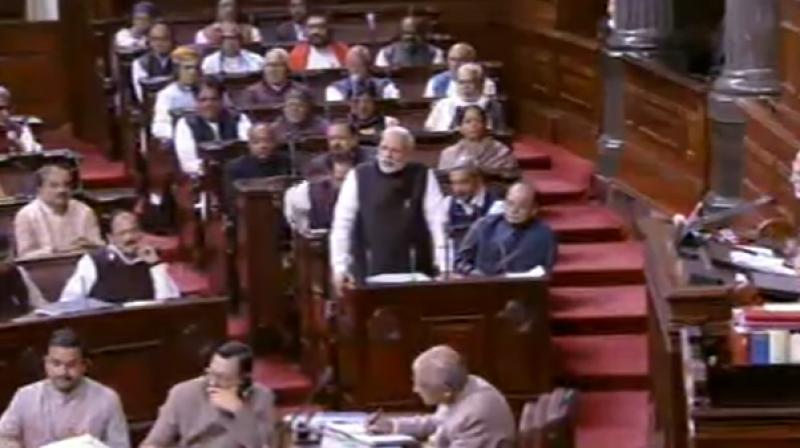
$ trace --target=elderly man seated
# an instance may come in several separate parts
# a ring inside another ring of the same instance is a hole
[[[217,51],[207,56],[202,63],[202,70],[205,75],[232,74],[242,74],[253,73],[261,71],[264,65],[264,58],[258,54],[246,49],[243,49],[241,43],[241,33],[238,25],[234,24],[222,24],[220,30],[222,39],[221,48]]]
[[[465,106],[460,117],[459,130],[462,137],[456,144],[446,148],[441,153],[438,166],[439,170],[446,170],[457,166],[463,159],[472,159],[483,174],[506,180],[515,180],[519,178],[519,168],[517,160],[509,147],[493,138],[487,129],[487,116],[485,111],[477,105]]]
[[[194,177],[202,173],[202,162],[198,153],[198,145],[205,142],[220,141],[247,140],[251,122],[246,116],[223,107],[223,85],[218,81],[208,78],[201,83],[197,99],[197,113],[181,117],[177,123],[175,133],[175,149],[181,169],[184,173]]]
[[[376,57],[375,65],[379,67],[402,67],[435,65],[444,63],[444,55],[442,50],[428,42],[426,36],[426,24],[423,18],[408,16],[401,20],[401,34],[399,40],[381,49]]]
[[[480,65],[472,63],[461,65],[457,73],[458,93],[456,97],[443,98],[435,103],[424,125],[426,130],[443,132],[456,130],[466,107],[475,104],[485,110],[488,118],[488,127],[495,130],[504,130],[506,126],[505,115],[502,104],[495,99],[483,95],[484,73]]]
[[[539,267],[550,273],[555,263],[557,255],[557,242],[556,235],[547,224],[537,218],[538,208],[534,188],[524,183],[516,183],[508,191],[506,195],[503,214],[489,215],[476,222],[464,238],[456,258],[456,271],[465,275],[500,275],[508,273],[524,273]]]
[[[332,172],[333,166],[332,160],[334,156],[339,155],[350,159],[352,166],[375,160],[376,149],[371,147],[360,146],[356,132],[347,122],[341,121],[337,121],[329,124],[326,134],[328,145],[328,152],[319,155],[313,158],[306,167],[305,176],[311,178],[321,176],[327,176]]]
[[[133,212],[123,211],[113,214],[110,223],[109,244],[82,257],[79,261],[74,273],[67,283],[61,295],[61,301],[80,300],[90,298],[115,303],[122,303],[130,301],[151,300],[161,301],[180,297],[180,290],[167,271],[168,266],[160,260],[154,248],[144,244],[143,236],[137,216]]]
[[[290,66],[292,70],[298,72],[306,70],[330,69],[343,67],[348,49],[346,44],[334,41],[329,28],[327,18],[322,15],[310,15],[306,21],[307,42],[298,43],[292,50],[290,56]]]
[[[33,282],[25,269],[14,262],[12,244],[8,235],[0,234],[0,321],[14,318],[26,314],[33,308],[41,306],[46,303],[39,288]]]
[[[283,108],[283,112],[281,116],[274,121],[273,125],[279,139],[284,142],[295,141],[304,137],[311,136],[321,136],[325,134],[328,125],[327,120],[316,114],[313,107],[313,100],[310,92],[304,89],[299,89],[288,92]]]
[[[226,193],[226,208],[230,210],[234,201],[235,193],[233,183],[238,180],[284,175],[288,175],[292,172],[291,160],[285,151],[280,150],[280,144],[273,128],[265,123],[256,123],[249,131],[248,153],[240,156],[228,162],[224,170],[224,182]]]
[[[290,42],[305,41],[307,36],[305,25],[308,15],[308,8],[305,0],[289,0],[288,3],[289,20],[279,24],[276,29],[277,39],[282,42]]]
[[[397,88],[391,80],[386,78],[377,78],[371,75],[370,70],[370,66],[371,56],[368,48],[362,45],[357,45],[350,48],[347,53],[345,64],[348,72],[348,76],[328,86],[325,93],[326,101],[340,101],[352,98],[356,92],[360,92],[368,88],[372,88],[378,93],[381,98],[399,98],[399,92]]]
[[[141,50],[147,48],[148,42],[148,32],[155,17],[158,15],[156,6],[152,2],[146,1],[142,1],[134,4],[132,11],[132,22],[130,28],[122,28],[115,34],[114,41],[114,46],[119,49],[130,50]]]
[[[435,447],[476,447],[509,448],[515,446],[515,421],[511,410],[502,393],[484,379],[469,373],[461,356],[449,346],[441,345],[428,349],[416,358],[412,366],[414,392],[418,394],[426,405],[437,407],[434,414],[390,419],[381,417],[370,425],[371,432],[381,434],[392,433],[409,435],[421,440],[430,440]]]
[[[19,258],[31,258],[91,249],[103,244],[100,234],[97,217],[92,209],[85,204],[72,198],[73,176],[68,169],[55,165],[47,165],[37,170],[36,177],[38,191],[37,198],[19,210],[14,221],[14,229],[17,254]]]
[[[143,55],[136,59],[131,65],[131,83],[137,98],[140,102],[144,99],[142,90],[141,81],[148,78],[163,77],[169,77],[173,76],[175,69],[171,55],[173,48],[173,41],[172,32],[168,25],[161,23],[157,23],[151,27],[148,33],[148,51]]]
[[[455,80],[458,70],[463,64],[476,62],[477,54],[474,48],[470,44],[463,42],[459,42],[450,47],[447,57],[448,70],[433,76],[428,82],[425,89],[424,97],[429,98],[435,98],[452,97],[457,95],[457,88]],[[486,96],[493,96],[497,94],[497,90],[496,85],[492,79],[485,78],[482,92]]]
[[[333,213],[339,191],[344,180],[354,165],[352,157],[346,153],[334,153],[328,158],[331,166],[330,174],[313,179],[304,181],[286,191],[284,203],[284,215],[291,228],[298,233],[304,233],[310,230],[329,230],[333,219]]]
[[[242,95],[242,104],[247,107],[277,105],[283,104],[288,93],[293,90],[304,89],[303,85],[289,78],[290,70],[288,63],[289,56],[285,49],[280,48],[276,48],[266,52],[262,80],[248,87]]]
[[[486,188],[481,172],[473,159],[465,158],[457,165],[448,169],[448,177],[451,189],[451,195],[445,198],[445,207],[447,211],[448,231],[450,236],[454,243],[454,247],[459,247],[462,238],[475,222],[488,214],[502,213],[502,203],[500,195],[492,189]]]
[[[400,122],[394,117],[388,116],[383,114],[378,103],[379,95],[374,86],[366,86],[366,88],[356,92],[351,97],[349,103],[349,108],[348,121],[353,129],[361,136],[370,137],[377,137],[386,129],[393,126],[399,126]]]
[[[197,87],[201,78],[199,62],[200,56],[196,50],[184,46],[174,50],[171,55],[176,72],[175,80],[158,92],[154,105],[153,120],[151,126],[151,132],[153,136],[160,139],[169,140],[173,139],[173,122],[172,111],[184,109],[194,109],[196,105],[196,99]]]
[[[38,152],[42,150],[41,146],[36,140],[30,128],[25,121],[16,120],[12,117],[13,109],[12,97],[10,91],[6,88],[0,85],[0,152]]]
[[[250,25],[239,22],[240,12],[237,0],[219,0],[217,6],[216,22],[213,23],[198,31],[195,37],[195,44],[202,45],[220,46],[222,42],[222,29],[224,25],[237,25],[242,38],[242,42],[246,44],[263,41],[261,35],[258,29]]]

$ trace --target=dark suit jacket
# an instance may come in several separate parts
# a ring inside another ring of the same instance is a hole
[[[298,39],[295,29],[293,21],[289,20],[278,25],[276,29],[276,36],[279,42],[296,42]]]

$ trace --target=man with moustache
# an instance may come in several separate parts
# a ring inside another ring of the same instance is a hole
[[[269,389],[252,381],[253,353],[249,346],[237,341],[231,341],[225,343],[215,350],[204,375],[178,384],[171,389],[166,401],[160,409],[158,418],[140,448],[162,448],[178,446],[185,448],[208,448],[221,447],[260,448],[274,446],[276,415],[274,407],[274,394]]]
[[[352,157],[344,153],[334,153],[329,156],[330,174],[304,181],[288,189],[285,194],[284,207],[284,215],[288,224],[292,229],[301,234],[311,230],[326,230],[330,229],[333,217],[333,213],[340,189],[347,175],[354,166]]]
[[[376,58],[375,65],[379,67],[405,67],[437,65],[445,63],[443,50],[429,43],[426,37],[424,20],[418,17],[408,16],[401,20],[401,34],[399,40],[381,49]]]
[[[151,132],[154,137],[165,140],[172,140],[174,131],[173,120],[171,112],[175,110],[186,109],[194,109],[197,105],[196,100],[198,85],[201,79],[200,66],[200,54],[193,48],[186,46],[175,48],[171,54],[171,58],[175,67],[175,80],[159,91],[156,97],[153,109],[153,117],[151,125]]]
[[[498,200],[499,196],[494,190],[486,187],[481,172],[473,159],[466,159],[461,161],[454,167],[447,170],[451,191],[451,195],[445,198],[444,208],[447,210],[448,232],[454,243],[454,247],[458,248],[463,237],[474,223],[484,216],[502,212],[502,202]]]
[[[139,224],[138,218],[133,212],[119,211],[112,216],[110,224],[109,242],[107,246],[85,255],[80,259],[74,273],[67,283],[61,295],[61,301],[70,301],[91,298],[112,303],[124,303],[130,301],[153,300],[162,301],[180,297],[180,290],[168,272],[168,266],[160,260],[154,248],[144,244],[142,240],[144,235]]]
[[[305,173],[307,178],[312,178],[329,175],[332,172],[333,166],[332,160],[334,156],[340,155],[351,160],[351,165],[356,166],[364,162],[373,161],[376,155],[376,148],[370,147],[360,146],[356,132],[348,122],[342,121],[337,121],[332,123],[328,126],[326,134],[328,145],[328,151],[315,157],[311,160],[306,168]]]
[[[446,268],[444,219],[441,190],[433,172],[424,165],[409,160],[415,145],[414,137],[406,128],[390,127],[383,133],[376,161],[361,164],[349,173],[341,188],[334,212],[330,242],[330,261],[336,289],[340,295],[346,286],[378,274],[419,272],[432,276],[436,275],[436,266]]]
[[[538,209],[535,190],[528,184],[520,182],[511,186],[506,195],[503,214],[485,216],[476,223],[464,238],[456,258],[456,270],[463,275],[484,275],[488,276],[527,272],[539,266],[551,273],[557,257],[557,240],[555,234],[549,226],[537,217]]]
[[[84,434],[89,434],[111,448],[126,448],[130,446],[128,429],[120,398],[114,390],[85,376],[88,365],[83,345],[76,334],[70,329],[62,329],[54,332],[51,336],[44,361],[47,378],[18,389],[0,420],[0,447],[37,448],[50,443]]]
[[[58,165],[46,165],[39,169],[36,176],[38,190],[37,198],[22,208],[14,218],[14,238],[16,243],[17,257],[22,258],[33,258],[90,249],[103,245],[97,218],[93,210],[85,204],[72,198],[73,176],[71,171]]]
[[[289,65],[289,54],[283,48],[273,48],[266,53],[262,79],[256,83],[248,87],[243,93],[241,97],[242,106],[251,107],[278,105],[283,104],[288,93],[294,90],[304,89],[303,85],[293,80],[289,76],[291,71]]]
[[[390,79],[375,77],[370,72],[370,66],[371,58],[369,49],[362,45],[355,45],[348,50],[345,63],[348,75],[344,78],[333,83],[327,87],[325,93],[326,101],[331,102],[348,100],[367,89],[374,89],[381,98],[397,99],[400,95],[398,88]]]
[[[306,21],[306,29],[308,41],[299,43],[294,47],[290,54],[290,67],[296,72],[311,70],[340,68],[344,65],[348,48],[346,44],[333,41],[326,16],[321,15],[310,15]]]
[[[283,142],[295,141],[305,137],[325,135],[328,124],[327,120],[319,114],[315,113],[312,96],[309,91],[302,89],[290,91],[286,96],[281,115],[272,123],[274,129],[279,140]]]

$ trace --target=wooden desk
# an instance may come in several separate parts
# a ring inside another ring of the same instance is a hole
[[[33,259],[19,259],[15,262],[27,271],[33,283],[37,285],[46,300],[50,302],[58,301],[67,282],[74,272],[78,261],[83,254],[81,253],[75,253],[71,254],[57,255]]]
[[[64,327],[71,327],[84,339],[92,364],[87,375],[113,388],[120,394],[125,411],[134,433],[144,431],[156,417],[158,408],[165,399],[169,389],[176,383],[201,374],[214,348],[225,339],[226,300],[221,298],[179,300],[138,308],[125,309],[118,308],[65,317],[40,319],[22,322],[0,324],[0,368],[3,373],[3,380],[0,384],[0,405],[5,407],[17,388],[42,378],[41,359],[52,331]]]
[[[470,371],[482,376],[501,390],[515,409],[519,409],[524,402],[550,390],[552,382],[552,364],[546,281],[532,279],[474,279],[366,286],[349,291],[341,301],[336,330],[339,390],[344,407],[398,409],[420,406],[411,388],[411,363],[420,352],[436,344],[449,344],[465,356]]]

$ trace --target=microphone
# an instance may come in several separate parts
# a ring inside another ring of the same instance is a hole
[[[328,366],[323,371],[317,379],[317,383],[314,388],[309,394],[300,406],[300,410],[290,415],[288,426],[294,437],[294,442],[309,442],[314,434],[314,430],[310,426],[312,420],[317,411],[310,408],[311,404],[334,379],[334,371],[332,367]],[[299,420],[305,415],[304,421]]]

